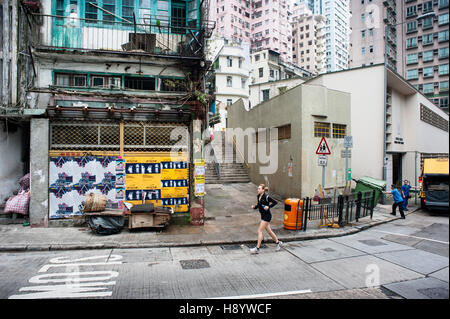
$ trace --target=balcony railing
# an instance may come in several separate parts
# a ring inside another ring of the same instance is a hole
[[[215,22],[208,21],[201,25],[198,20],[177,19],[165,17],[160,18],[152,16],[144,20],[146,24],[137,24],[126,21],[121,22],[49,15],[32,14],[32,21],[41,26],[34,31],[32,42],[34,47],[61,51],[66,50],[110,52],[118,52],[130,54],[164,55],[190,57],[200,57],[203,53],[203,39],[210,36],[215,26]]]

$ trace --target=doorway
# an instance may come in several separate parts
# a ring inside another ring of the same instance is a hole
[[[404,154],[398,153],[393,153],[392,156],[392,184],[396,184],[396,187],[400,187],[402,184],[402,155]]]

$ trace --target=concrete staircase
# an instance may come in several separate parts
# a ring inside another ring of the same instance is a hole
[[[214,163],[206,163],[206,171],[205,182],[208,184],[235,183],[246,183],[250,182],[250,179],[245,168],[245,164],[237,162],[236,158],[239,158],[231,142],[226,147],[225,142],[224,134],[219,134],[223,132],[215,132],[215,137],[211,144],[218,160],[219,160],[220,174],[220,179],[217,173]],[[225,147],[227,150],[231,149],[234,151],[225,153]]]

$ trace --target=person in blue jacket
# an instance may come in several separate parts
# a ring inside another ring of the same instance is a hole
[[[391,187],[391,191],[389,192],[385,192],[383,193],[387,194],[391,193],[393,196],[394,202],[392,206],[392,211],[391,215],[396,215],[396,208],[398,207],[400,212],[401,218],[404,219],[405,219],[405,215],[403,209],[403,198],[399,191],[396,189],[394,184],[392,184]]]
[[[408,211],[407,207],[408,203],[408,198],[409,200],[411,186],[409,184],[408,180],[405,180],[404,183],[401,188],[403,197],[403,209],[404,211]]]
[[[260,246],[263,238],[263,230],[266,230],[268,234],[272,237],[276,244],[276,251],[279,251],[283,242],[279,241],[277,237],[272,230],[270,226],[270,222],[272,218],[270,208],[274,207],[278,203],[267,194],[268,188],[263,184],[258,186],[257,204],[252,206],[253,209],[259,209],[261,216],[261,221],[258,230],[258,235],[257,246],[249,250],[253,254],[259,253]]]

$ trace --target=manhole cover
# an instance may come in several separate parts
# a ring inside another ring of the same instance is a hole
[[[438,288],[434,288],[418,289],[417,291],[422,294],[430,298],[431,299],[448,299],[449,297],[449,290],[441,287],[436,287]]]
[[[358,241],[366,245],[371,246],[377,246],[388,245],[385,243],[381,242],[377,240],[360,240]]]
[[[206,260],[202,259],[197,259],[193,260],[180,260],[180,263],[183,269],[196,269],[209,268],[210,266],[208,262]]]
[[[223,245],[220,247],[224,250],[237,250],[241,249],[241,246],[237,244],[235,245]]]
[[[325,248],[321,250],[324,250],[322,251],[329,252],[334,252],[335,250],[331,248]]]

